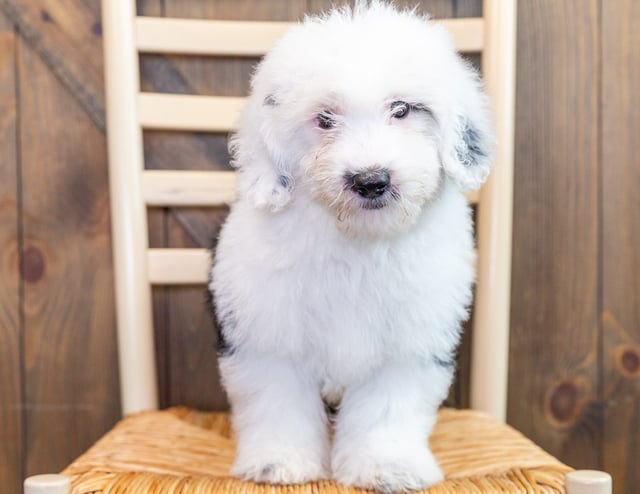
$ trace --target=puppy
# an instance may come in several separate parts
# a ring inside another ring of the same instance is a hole
[[[238,197],[221,232],[210,282],[219,321],[221,375],[230,400],[238,445],[233,473],[243,479],[269,483],[296,483],[331,478],[343,483],[385,491],[420,489],[443,480],[442,473],[428,446],[428,438],[451,382],[460,329],[472,297],[474,255],[471,214],[463,192],[480,187],[489,173],[491,139],[479,77],[456,53],[448,32],[410,11],[400,11],[385,2],[373,0],[308,19],[285,34],[258,66],[252,81],[252,91],[230,146],[238,172]],[[338,411],[329,424],[325,406],[328,402]]]

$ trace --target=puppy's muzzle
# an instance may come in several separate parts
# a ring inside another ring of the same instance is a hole
[[[383,170],[370,170],[355,174],[350,177],[350,189],[361,197],[368,199],[374,199],[383,195],[390,187],[390,178],[387,170],[381,169]]]

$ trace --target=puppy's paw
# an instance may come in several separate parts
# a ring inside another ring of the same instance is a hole
[[[334,479],[343,484],[356,486],[374,490],[386,494],[423,489],[444,480],[443,474],[431,452],[426,448],[409,448],[405,450],[396,446],[386,451],[382,449],[376,451],[363,449],[358,452],[352,452],[349,456],[335,455],[332,463]]]
[[[325,479],[329,477],[327,468],[320,462],[304,454],[296,454],[292,451],[291,455],[267,455],[263,458],[257,455],[243,458],[237,458],[232,468],[231,473],[244,480],[260,483],[279,484],[299,484],[312,481]]]

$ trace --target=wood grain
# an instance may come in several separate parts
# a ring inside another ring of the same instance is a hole
[[[137,15],[146,16],[163,16],[164,10],[164,0],[136,0],[136,11]]]
[[[25,406],[26,445],[25,474],[58,471],[100,437],[119,417],[116,345],[105,139],[78,101],[54,75],[35,50],[21,40],[18,60],[20,83],[20,136],[22,163],[23,229]]]
[[[0,0],[0,8],[11,21],[19,27],[21,37],[41,58],[49,69],[69,90],[71,95],[76,99],[89,115],[93,122],[101,129],[105,129],[104,90],[102,67],[101,30],[98,14],[100,0],[45,0],[41,1],[25,0]]]
[[[598,174],[599,170],[598,141],[599,22],[598,1],[569,0],[562,1],[519,2],[518,20],[515,190],[513,246],[512,327],[510,353],[508,421],[564,461],[576,467],[598,467],[601,444],[602,406],[598,399],[598,346],[599,330],[598,307]]]
[[[19,232],[19,166],[17,148],[17,110],[15,61],[16,39],[14,29],[4,16],[0,14],[0,194],[0,398],[0,492],[20,492],[22,477],[23,433],[22,413],[21,370],[22,361],[21,356],[20,285],[19,272],[20,245]]]
[[[483,8],[482,1],[474,0],[455,0],[455,4],[454,9],[455,17],[481,17]]]
[[[156,360],[158,383],[158,396],[160,409],[170,406],[169,392],[170,347],[168,340],[168,322],[169,318],[168,307],[169,300],[168,295],[169,288],[164,286],[153,286],[152,291],[152,300],[154,339],[156,350]],[[167,220],[170,216],[165,208],[149,208],[147,222],[149,233],[149,247],[154,248],[168,247],[167,234]]]
[[[602,2],[602,86],[601,99],[602,117],[602,307],[603,337],[602,354],[603,394],[607,404],[603,435],[603,468],[613,476],[615,493],[637,492],[640,481],[640,203],[638,191],[640,187],[640,115],[637,110],[640,105],[640,33],[637,28],[640,22],[640,4],[632,0],[623,0],[616,2]]]

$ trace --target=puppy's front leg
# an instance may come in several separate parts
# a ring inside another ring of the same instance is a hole
[[[339,409],[331,461],[334,478],[342,483],[375,489],[384,492],[395,492],[423,488],[443,480],[442,472],[428,447],[428,437],[435,422],[438,407],[445,397],[451,381],[452,368],[434,363],[392,363],[381,369],[367,381],[346,391]]]
[[[221,373],[232,405],[233,421],[237,439],[237,456],[231,472],[243,479],[269,483],[294,484],[328,477],[328,467],[329,445],[326,414],[317,386],[309,374],[286,359],[282,357],[248,354],[238,350],[231,355],[223,357],[220,362]]]

